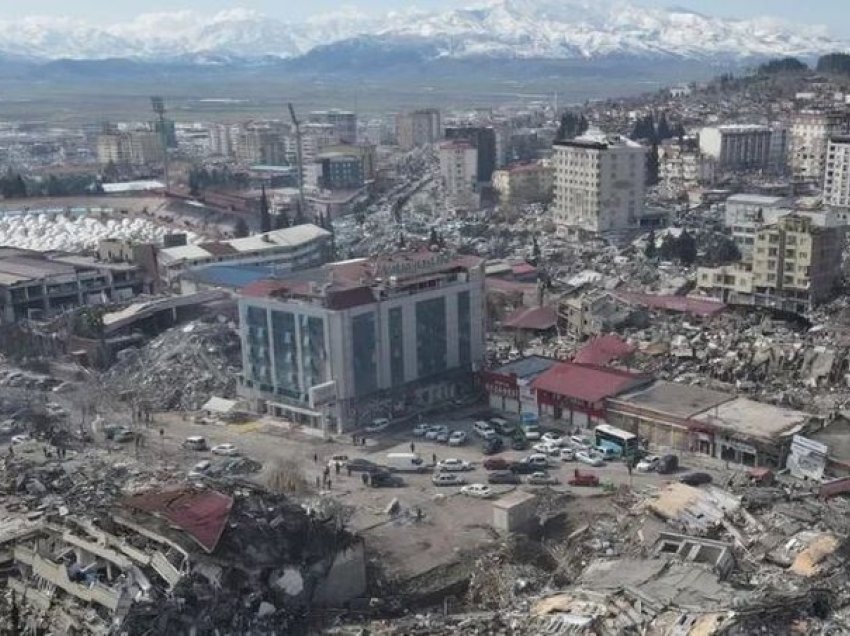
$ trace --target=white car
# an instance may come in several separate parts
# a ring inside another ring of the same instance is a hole
[[[569,438],[569,442],[573,445],[573,447],[580,450],[583,449],[588,449],[592,448],[593,444],[589,439],[578,435],[574,435]]]
[[[461,487],[460,492],[465,495],[478,498],[488,498],[493,496],[493,492],[489,485],[477,483]]]
[[[11,443],[13,446],[23,444],[32,441],[32,439],[29,434],[18,434],[11,437]]]
[[[550,441],[542,441],[533,445],[532,448],[535,452],[543,454],[549,456],[558,456],[560,452],[560,446]]]
[[[549,460],[547,454],[537,453],[533,453],[522,460],[522,461],[535,467],[543,468],[547,468],[549,465]]]
[[[547,432],[542,435],[541,440],[545,442],[551,442],[559,446],[563,445],[564,438],[560,435],[554,432]]]
[[[432,476],[432,483],[436,486],[461,486],[466,483],[463,477],[454,473],[444,472],[436,473]]]
[[[559,459],[566,462],[569,461],[573,461],[576,459],[576,455],[575,451],[571,448],[561,448],[559,452]]]
[[[435,441],[442,434],[448,435],[448,427],[444,425],[430,426],[428,430],[424,435],[425,439]]]
[[[190,471],[189,470],[188,477],[191,479],[199,479],[205,477],[211,466],[211,462],[207,460],[196,463]]]
[[[595,467],[599,467],[605,464],[604,459],[594,452],[587,450],[580,450],[575,453],[575,458],[579,461]]]
[[[438,462],[436,466],[437,470],[443,472],[460,472],[473,469],[469,462],[456,458],[446,458]]]
[[[419,437],[425,436],[430,428],[430,426],[426,424],[417,424],[413,429],[413,435]]]
[[[528,476],[527,483],[531,485],[550,485],[557,484],[558,480],[554,477],[550,476],[547,472],[536,472]]]
[[[390,425],[390,421],[386,418],[375,418],[370,425],[365,426],[365,431],[370,433],[381,432],[387,429]]]
[[[490,424],[484,421],[476,421],[473,425],[473,431],[480,437],[486,440],[496,437],[497,435],[496,431],[492,428]]]
[[[455,431],[451,433],[448,439],[449,446],[460,446],[466,443],[467,439],[467,434],[463,431]]]
[[[651,472],[657,470],[660,460],[660,456],[649,455],[639,461],[635,467],[636,470],[640,472]]]
[[[238,449],[234,444],[230,443],[224,443],[214,446],[211,450],[212,453],[218,455],[233,456],[238,455]]]
[[[525,438],[530,441],[535,441],[540,440],[542,436],[539,427],[533,425],[529,426],[523,427],[523,430]]]

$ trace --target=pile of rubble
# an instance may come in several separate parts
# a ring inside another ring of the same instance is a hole
[[[241,367],[239,335],[233,326],[222,321],[206,322],[198,321],[169,329],[140,349],[128,349],[120,353],[117,361],[103,376],[104,387],[114,395],[126,396],[145,403],[153,410],[197,410],[213,395],[226,398],[234,398],[236,390],[236,378]]]

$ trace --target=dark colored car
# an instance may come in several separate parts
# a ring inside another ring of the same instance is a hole
[[[522,461],[518,461],[511,464],[509,470],[516,474],[531,474],[540,470],[540,467],[533,464],[529,462]]]
[[[483,462],[483,467],[487,470],[509,470],[511,463],[510,461],[502,457],[493,457],[489,458]]]
[[[691,486],[697,486],[710,483],[712,482],[712,478],[710,474],[701,472],[692,472],[681,476],[679,479],[680,482]]]
[[[404,485],[404,481],[398,476],[388,471],[379,469],[379,470],[370,473],[369,480],[369,485],[374,488],[387,487],[400,487]]]
[[[527,450],[529,446],[528,441],[523,437],[514,437],[511,443],[511,448],[518,451]]]
[[[373,473],[381,470],[380,466],[368,460],[360,458],[349,459],[345,467],[353,472],[362,472]]]
[[[503,449],[504,445],[502,438],[498,437],[494,437],[489,439],[484,442],[482,450],[485,455],[491,455],[499,452]]]
[[[668,454],[662,456],[658,464],[656,471],[661,474],[670,474],[676,472],[679,466],[678,456],[673,454]]]
[[[508,470],[506,471],[498,471],[489,473],[488,478],[488,483],[493,484],[520,484],[521,482],[520,477],[516,474]]]

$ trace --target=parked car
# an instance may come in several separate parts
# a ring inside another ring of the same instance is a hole
[[[541,437],[541,442],[551,442],[559,446],[563,445],[564,439],[561,435],[555,432],[552,431],[544,433]]]
[[[207,476],[211,465],[211,461],[205,460],[195,464],[191,470],[189,471],[188,476],[191,479],[197,479],[202,478]]]
[[[541,439],[542,433],[539,427],[535,425],[528,425],[523,427],[523,432],[526,439],[530,441],[536,441]]]
[[[132,441],[137,437],[136,433],[127,429],[123,429],[116,432],[113,437],[113,440],[120,443],[124,443]]]
[[[557,444],[550,441],[542,441],[533,445],[532,448],[535,452],[549,456],[557,456],[560,451],[560,446]]]
[[[710,483],[712,482],[712,477],[710,474],[702,472],[690,472],[692,473],[687,473],[679,477],[679,481],[684,484],[692,486],[697,486]]]
[[[436,466],[437,470],[443,472],[459,472],[471,470],[472,466],[469,462],[456,458],[446,458],[438,462]]]
[[[589,449],[593,447],[593,443],[588,438],[578,435],[570,436],[569,441],[572,446],[577,449]]]
[[[618,457],[618,453],[612,448],[608,446],[597,445],[593,449],[597,455],[601,456],[604,460],[609,461],[616,459]]]
[[[504,447],[504,443],[501,437],[496,436],[491,438],[484,441],[482,449],[483,454],[487,455],[491,455],[502,451]]]
[[[670,474],[677,471],[679,467],[679,459],[677,455],[673,454],[667,454],[662,456],[657,469],[657,472],[661,474]]]
[[[505,471],[496,471],[488,474],[488,483],[493,484],[517,484],[521,483],[520,477],[509,469]]]
[[[516,429],[516,425],[502,418],[494,417],[489,420],[489,423],[498,434],[508,436],[513,434]]]
[[[517,436],[511,442],[511,449],[520,451],[527,450],[529,446],[528,442],[525,438]]]
[[[638,462],[635,467],[635,470],[639,472],[651,472],[656,471],[659,466],[661,458],[658,456],[652,455],[648,455]]]
[[[464,478],[456,473],[446,472],[437,472],[432,477],[432,483],[436,486],[458,486],[466,483]]]
[[[444,425],[435,425],[430,427],[428,431],[425,434],[425,439],[429,440],[436,441],[438,437],[442,434],[448,435],[448,427]]]
[[[451,446],[460,446],[466,443],[467,439],[467,434],[463,431],[453,431],[448,439],[448,444]]]
[[[24,433],[25,434],[19,434],[12,436],[11,441],[12,446],[23,444],[32,441],[32,437],[28,434]]]
[[[400,487],[404,485],[403,479],[397,475],[392,473],[389,471],[380,469],[369,474],[368,485],[374,488],[389,487]]]
[[[531,474],[538,471],[540,467],[530,463],[524,459],[519,461],[518,461],[511,464],[509,470],[517,474]]]
[[[112,440],[117,432],[126,428],[122,425],[116,424],[112,424],[110,425],[106,425],[103,429],[104,435],[107,440]]]
[[[604,459],[592,451],[586,450],[580,450],[575,453],[576,460],[594,467],[604,466]]]
[[[558,480],[554,477],[550,475],[546,472],[535,472],[530,475],[527,479],[527,483],[531,485],[550,485],[557,484]]]
[[[576,459],[576,455],[575,451],[571,448],[561,448],[558,456],[561,461],[573,461]]]
[[[223,443],[212,447],[211,452],[217,455],[234,456],[239,454],[237,447],[231,443]]]
[[[511,464],[512,463],[503,457],[493,457],[486,459],[483,463],[483,467],[487,470],[493,471],[494,470],[508,470]]]
[[[412,431],[413,435],[418,437],[422,437],[427,433],[430,428],[429,424],[420,423],[415,426]]]
[[[597,475],[593,473],[584,472],[577,469],[574,472],[573,477],[569,479],[568,483],[573,486],[594,487],[599,485],[599,479]]]
[[[365,427],[365,431],[371,433],[381,432],[385,430],[389,427],[390,423],[389,419],[385,418],[375,418],[370,424]]]
[[[480,437],[484,439],[490,439],[496,437],[497,433],[487,422],[483,421],[476,421],[473,425],[473,431]]]
[[[449,437],[450,437],[450,433],[448,429],[439,432],[435,439],[439,443],[448,443]]]
[[[185,439],[183,443],[183,447],[189,450],[202,451],[209,449],[205,438],[201,436],[190,436]]]
[[[547,455],[542,453],[533,453],[524,458],[522,461],[525,461],[539,468],[547,468],[549,465],[549,459]]]
[[[382,469],[381,467],[373,462],[362,458],[355,458],[348,461],[345,468],[351,469],[352,472],[366,472],[371,473]]]
[[[493,496],[493,492],[489,485],[478,483],[471,484],[461,487],[460,492],[465,495],[478,498],[488,498]]]

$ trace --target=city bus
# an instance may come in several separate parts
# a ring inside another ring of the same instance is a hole
[[[634,457],[639,454],[639,440],[637,436],[631,433],[606,424],[601,424],[595,427],[594,431],[596,446],[601,448],[617,456],[628,457]]]

